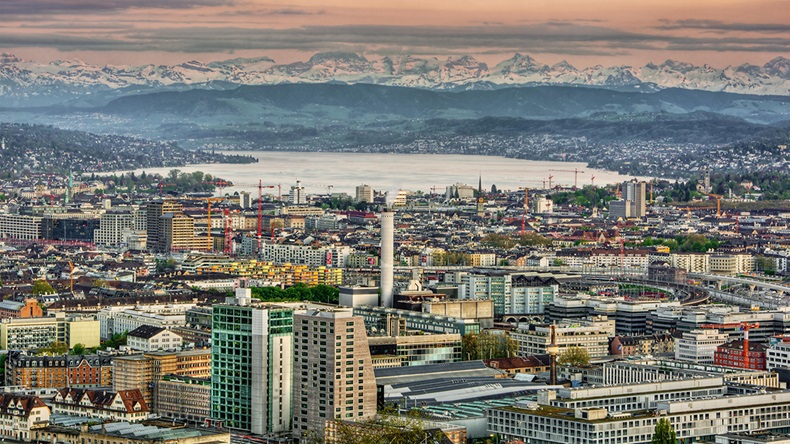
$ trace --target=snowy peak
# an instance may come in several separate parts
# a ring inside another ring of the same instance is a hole
[[[662,64],[649,63],[641,67],[621,66],[595,66],[579,69],[564,60],[552,65],[545,64],[526,54],[516,54],[492,67],[470,56],[462,55],[441,59],[404,54],[373,58],[352,52],[325,52],[316,54],[305,61],[279,65],[270,57],[240,58],[208,63],[194,60],[174,65],[96,66],[77,59],[39,63],[23,60],[13,54],[0,52],[0,95],[8,103],[54,103],[89,92],[141,86],[156,87],[175,85],[204,85],[216,82],[250,85],[309,82],[373,83],[386,85],[440,89],[490,88],[499,85],[559,84],[638,88],[644,84],[651,88],[680,88],[755,94],[790,95],[790,59],[778,56],[761,66],[748,64],[732,67],[719,68],[666,59]]]

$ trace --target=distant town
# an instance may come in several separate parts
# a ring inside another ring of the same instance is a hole
[[[424,190],[382,191],[362,183],[353,192],[306,193],[303,183],[259,184],[257,192],[228,192],[232,179],[174,170],[167,176],[126,173],[109,175],[20,172],[0,182],[0,370],[0,435],[8,442],[151,444],[167,441],[192,444],[410,442],[451,443],[649,443],[664,420],[686,442],[784,442],[741,439],[790,432],[790,284],[790,213],[786,178],[767,175],[724,175],[704,164],[688,182],[630,180],[622,183],[557,185],[548,173],[542,185],[514,190],[483,189],[483,177]]]

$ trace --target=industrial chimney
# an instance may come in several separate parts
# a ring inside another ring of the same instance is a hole
[[[381,214],[381,242],[380,255],[380,290],[381,292],[380,305],[384,307],[393,307],[393,258],[394,254],[393,250],[394,222],[394,214],[390,208],[385,208]]]

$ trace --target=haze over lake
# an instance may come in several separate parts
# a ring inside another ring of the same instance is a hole
[[[201,164],[178,168],[182,172],[200,171],[232,181],[239,186],[226,188],[227,192],[246,191],[257,193],[257,182],[262,179],[264,185],[281,184],[283,195],[299,179],[308,193],[327,193],[327,185],[332,185],[332,193],[343,192],[353,195],[357,185],[368,184],[376,190],[387,190],[402,189],[429,192],[434,185],[439,193],[444,193],[445,187],[458,182],[476,186],[481,174],[484,189],[489,189],[493,183],[501,190],[513,190],[523,187],[540,190],[549,175],[553,175],[552,185],[572,186],[574,182],[574,169],[579,169],[578,180],[579,187],[590,184],[592,175],[596,186],[628,180],[634,178],[614,172],[587,168],[585,163],[523,160],[491,156],[414,154],[337,153],[317,152],[290,152],[226,151],[227,154],[252,155],[260,160],[256,164]],[[144,169],[147,174],[156,173],[167,175],[172,168]],[[273,194],[269,188],[264,193]]]

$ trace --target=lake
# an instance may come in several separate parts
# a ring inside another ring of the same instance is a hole
[[[262,180],[264,185],[282,185],[283,196],[299,179],[307,193],[326,193],[331,184],[331,192],[344,192],[353,196],[357,185],[365,184],[382,191],[402,189],[429,192],[432,187],[436,187],[436,193],[444,193],[445,187],[459,182],[477,187],[478,177],[482,176],[483,189],[489,189],[493,183],[500,190],[515,190],[519,188],[542,189],[549,175],[553,176],[552,185],[574,186],[574,169],[579,169],[578,186],[590,185],[593,175],[595,186],[625,181],[634,178],[616,172],[586,168],[585,163],[527,160],[490,156],[423,154],[333,153],[325,152],[293,152],[227,151],[228,154],[252,155],[260,160],[254,164],[201,164],[178,168],[182,172],[200,171],[235,182],[237,186],[226,188],[227,192],[246,191],[257,193],[258,180]],[[145,168],[147,174],[156,173],[166,175],[172,168]],[[271,190],[267,189],[263,193],[272,194]],[[651,178],[638,178],[646,181]]]

